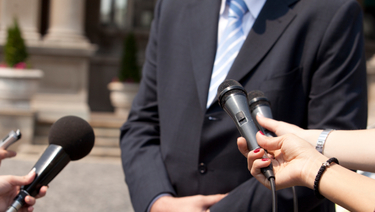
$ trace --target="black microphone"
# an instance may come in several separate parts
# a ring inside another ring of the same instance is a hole
[[[264,117],[273,119],[272,113],[270,105],[270,102],[266,97],[262,91],[256,90],[254,91],[250,91],[247,95],[248,99],[248,103],[252,117],[255,123],[259,130],[263,132],[263,134],[269,137],[276,137],[276,135],[272,132],[268,130],[263,128],[258,122],[256,118],[258,114],[265,116]]]
[[[36,176],[31,184],[23,186],[11,205],[6,212],[17,212],[25,203],[24,198],[28,195],[35,197],[38,194],[41,187],[49,184],[52,179],[71,161],[78,160],[89,154],[94,145],[95,137],[92,127],[84,120],[75,116],[65,116],[56,121],[51,127],[49,134],[49,145],[32,169],[35,169]]]
[[[256,134],[258,130],[254,122],[249,109],[248,102],[247,93],[240,83],[234,80],[226,79],[218,88],[218,98],[219,104],[230,116],[235,123],[237,128],[242,136],[246,139],[248,148],[250,150],[256,149],[260,147],[257,142],[256,138]],[[263,173],[267,179],[274,178],[272,164],[265,168],[261,169]],[[266,153],[263,157],[267,157]]]

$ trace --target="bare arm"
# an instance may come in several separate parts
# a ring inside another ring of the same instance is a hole
[[[178,197],[166,196],[162,197],[155,202],[151,208],[151,212],[166,212],[171,211],[192,212],[196,211],[197,212],[208,212],[210,207],[219,201],[227,195],[224,194],[218,194],[214,195],[206,195],[208,196],[201,195],[197,195],[185,197]]]
[[[328,157],[322,155],[310,144],[304,141],[300,138],[291,134],[287,134],[281,137],[271,138],[263,136],[258,133],[257,137],[258,143],[274,155],[274,159],[272,159],[276,180],[276,188],[280,189],[293,186],[305,186],[313,190],[316,176],[322,164],[327,161]],[[358,174],[347,169],[339,165],[332,163],[323,174],[320,180],[319,186],[319,190],[322,195],[334,202],[346,208],[351,211],[373,211],[375,207],[375,196],[374,192],[375,186],[375,180],[369,178]],[[248,159],[248,167],[254,177],[264,185],[269,188],[269,183],[261,173],[260,169],[269,165],[271,160],[261,160],[265,150],[260,149],[249,152],[246,146],[246,142],[244,138],[238,138],[238,145],[239,149]]]
[[[375,154],[372,153],[375,148],[375,143],[372,141],[375,137],[375,129],[369,129],[367,130],[340,130],[332,131],[327,138],[323,150],[323,154],[328,157],[336,157],[340,161],[340,165],[350,169],[356,169],[366,171],[375,172]],[[322,130],[305,130],[297,126],[280,121],[277,121],[260,116],[256,118],[261,125],[269,130],[275,132],[279,136],[284,135],[288,133],[292,133],[305,140],[315,147],[318,138]]]

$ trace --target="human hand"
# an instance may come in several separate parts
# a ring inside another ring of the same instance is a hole
[[[315,145],[316,142],[322,130],[305,130],[295,125],[291,124],[281,121],[277,121],[273,119],[267,118],[261,115],[259,115],[256,117],[259,124],[263,127],[273,132],[278,136],[280,136],[291,133],[299,137],[313,145]]]
[[[226,194],[218,194],[214,195],[197,195],[185,197],[180,197],[164,196],[155,201],[151,208],[150,212],[173,212],[177,211],[182,212],[209,212],[209,208],[213,205],[220,201],[220,200],[226,196]]]
[[[1,164],[1,160],[5,159],[6,158],[10,158],[16,156],[16,152],[11,150],[7,150],[0,148],[0,162]]]
[[[31,171],[30,173],[24,176],[11,176],[13,175],[0,176],[0,211],[4,211],[12,204],[14,199],[18,194],[21,186],[30,184],[34,179],[36,175],[35,171]],[[21,212],[29,212],[33,211],[33,207],[32,207],[35,203],[36,202],[36,198],[39,198],[45,196],[47,190],[47,186],[43,186],[40,190],[38,195],[35,198],[30,196],[26,196],[25,198],[25,202],[26,204],[18,211]]]
[[[247,148],[246,141],[243,137],[237,139],[237,144],[240,151],[248,160],[248,168],[252,175],[260,182],[268,188],[270,188],[269,181],[265,178],[260,169],[269,166],[272,161],[272,163],[275,175],[275,181],[277,190],[293,186],[306,186],[310,188],[313,188],[314,179],[322,163],[328,159],[322,155],[310,144],[298,137],[292,134],[288,134],[278,137],[268,137],[257,133],[256,137],[258,144],[263,147],[250,152]],[[265,148],[272,159],[261,159],[265,152]]]

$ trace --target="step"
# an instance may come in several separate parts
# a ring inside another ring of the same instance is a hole
[[[89,155],[87,156],[104,157],[120,157],[120,152],[121,154],[120,148],[112,147],[102,147],[94,146]],[[18,149],[17,152],[21,154],[37,155],[41,155],[45,150],[48,146],[48,145],[25,144],[21,144]]]

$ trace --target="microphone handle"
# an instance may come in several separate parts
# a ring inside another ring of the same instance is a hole
[[[6,212],[17,212],[25,203],[24,198],[29,195],[34,197],[38,194],[41,187],[48,184],[70,161],[69,157],[61,146],[53,144],[50,144],[41,156],[32,169],[35,169],[36,176],[32,183],[22,186],[19,193],[15,198],[11,206],[7,210]]]
[[[249,111],[244,108],[241,112],[237,113],[233,116],[234,115],[231,116],[235,122],[237,127],[237,128],[242,136],[246,139],[248,148],[250,151],[255,149],[260,148],[260,147],[257,142],[256,138],[256,134],[258,130],[251,115]],[[274,176],[272,162],[269,166],[261,169],[262,172],[268,180],[271,178],[275,178]],[[269,158],[267,154],[268,153],[265,153],[262,158]]]
[[[246,139],[248,148],[249,150],[253,150],[259,148],[261,148],[260,147],[256,141],[255,135],[257,132],[257,131],[253,129],[257,127],[253,124],[255,126],[253,127],[249,127],[249,129],[247,130],[243,130],[243,128],[239,128],[239,130],[242,136]],[[272,162],[268,167],[262,168],[261,167],[261,171],[269,181],[270,178],[275,178],[274,176]],[[261,157],[264,158],[269,158],[267,154],[267,152],[265,152],[265,154]],[[251,134],[250,132],[249,134],[250,130],[254,131]],[[254,141],[256,142],[251,142]]]
[[[29,195],[25,190],[21,190],[17,196],[14,200],[11,206],[10,205],[6,212],[17,212],[25,203],[25,197]]]
[[[262,127],[258,122],[256,118],[257,115],[260,114],[267,118],[273,119],[272,112],[269,106],[264,104],[260,104],[256,106],[255,107],[251,112],[253,118],[256,125],[259,130],[263,132],[263,134],[269,137],[277,137],[276,134]]]
[[[259,129],[265,135],[269,137],[276,137],[276,135],[272,132],[263,128],[258,122],[256,118],[257,113],[258,114],[262,114],[264,117],[271,118],[272,118],[272,112],[269,106],[267,105],[257,105],[251,112],[251,116],[253,119],[255,126],[256,124],[255,128]],[[262,173],[266,176],[267,179],[274,178],[276,178],[274,176],[272,162],[268,167],[264,168],[261,169]],[[267,152],[266,151],[262,158],[269,158],[267,154]],[[259,144],[258,147],[256,148],[259,148]]]

